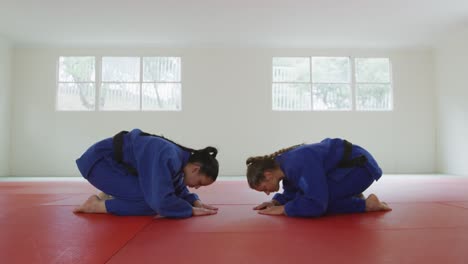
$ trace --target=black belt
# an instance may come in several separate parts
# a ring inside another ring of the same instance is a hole
[[[138,176],[138,172],[137,171],[134,167],[129,164],[124,162],[123,159],[123,151],[124,135],[128,133],[128,131],[122,131],[118,133],[113,137],[113,145],[114,157],[116,161],[120,164],[127,170],[129,174],[136,176]]]
[[[361,155],[352,159],[351,158],[353,144],[349,142],[346,140],[344,140],[344,151],[342,160],[338,163],[338,167],[341,168],[349,168],[359,166],[359,167],[363,167],[367,161],[367,157],[363,155]]]

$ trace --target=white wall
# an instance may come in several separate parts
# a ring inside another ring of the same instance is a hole
[[[197,148],[210,144],[218,147],[222,175],[244,175],[246,158],[250,155],[265,154],[295,143],[318,141],[325,137],[344,137],[367,148],[374,154],[386,173],[429,173],[435,170],[435,141],[433,55],[430,51],[418,50],[381,50],[371,51],[349,50],[267,49],[226,48],[212,49],[153,49],[149,48],[95,49],[80,49],[23,47],[14,49],[14,94],[12,166],[12,174],[18,176],[65,176],[78,175],[74,161],[89,145],[120,130],[138,127],[149,132],[162,134],[182,144]],[[56,62],[59,55],[169,55],[182,57],[183,112],[55,112]],[[395,106],[393,112],[271,112],[271,56],[305,56],[309,55],[352,56],[389,56],[393,63]]]
[[[11,45],[6,39],[0,37],[0,176],[8,176],[10,172],[9,162],[10,146],[10,121],[11,113],[10,109],[11,89]]]
[[[468,121],[467,123],[468,108],[468,30],[459,30],[450,35],[442,42],[436,50],[435,56],[437,77],[436,79],[437,103],[437,151],[438,171],[445,173],[468,176]]]

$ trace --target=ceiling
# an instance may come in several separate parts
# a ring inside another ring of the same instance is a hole
[[[153,0],[82,0],[78,1],[60,0],[0,0],[0,35],[15,43],[29,45],[45,44],[50,45],[144,45],[198,47],[221,47],[225,46],[246,47],[414,47],[431,46],[446,33],[455,29],[468,27],[468,0],[324,0],[320,1],[314,0],[281,0],[173,0],[169,1]]]

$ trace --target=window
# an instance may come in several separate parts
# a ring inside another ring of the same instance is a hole
[[[390,63],[388,58],[355,58],[356,80],[356,108],[359,110],[391,110],[393,104],[392,99],[390,71]]]
[[[310,58],[273,58],[273,110],[311,110],[311,100],[310,65]]]
[[[102,57],[102,80],[100,88],[99,107],[100,110],[140,110],[140,57]]]
[[[181,62],[179,57],[145,57],[143,61],[143,85],[142,89],[143,97],[142,106],[143,110],[181,110]]]
[[[67,110],[90,111],[95,110],[95,97],[96,93],[95,74],[95,57],[59,57],[58,73],[58,77],[56,105],[57,110],[67,111]]]
[[[57,110],[85,110],[92,111],[96,110],[113,111],[150,111],[154,110],[175,111],[181,110],[181,57],[106,57],[98,58],[99,64],[95,63],[96,57],[59,57],[59,64],[58,93],[57,100]],[[97,100],[99,104],[95,105]]]
[[[347,57],[312,57],[312,89],[313,99],[312,97],[313,110],[351,110],[352,106],[352,102],[350,74],[350,59]]]
[[[360,110],[392,110],[391,68],[389,58],[357,58],[353,59],[349,57],[273,57],[272,109],[282,111],[328,111],[337,110],[341,111]]]

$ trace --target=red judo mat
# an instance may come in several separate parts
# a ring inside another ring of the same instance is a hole
[[[246,181],[219,181],[212,185],[196,190],[204,202],[220,207],[217,215],[176,220],[153,217],[123,217],[101,214],[72,214],[72,209],[97,191],[86,182],[53,181],[43,182],[0,182],[0,263],[237,263],[426,263],[468,263],[468,178],[443,176],[404,176],[384,175],[381,180],[369,188],[364,194],[375,193],[392,207],[394,211],[330,216],[311,219],[291,218],[283,216],[267,216],[257,214],[251,207],[272,197],[249,189]]]

